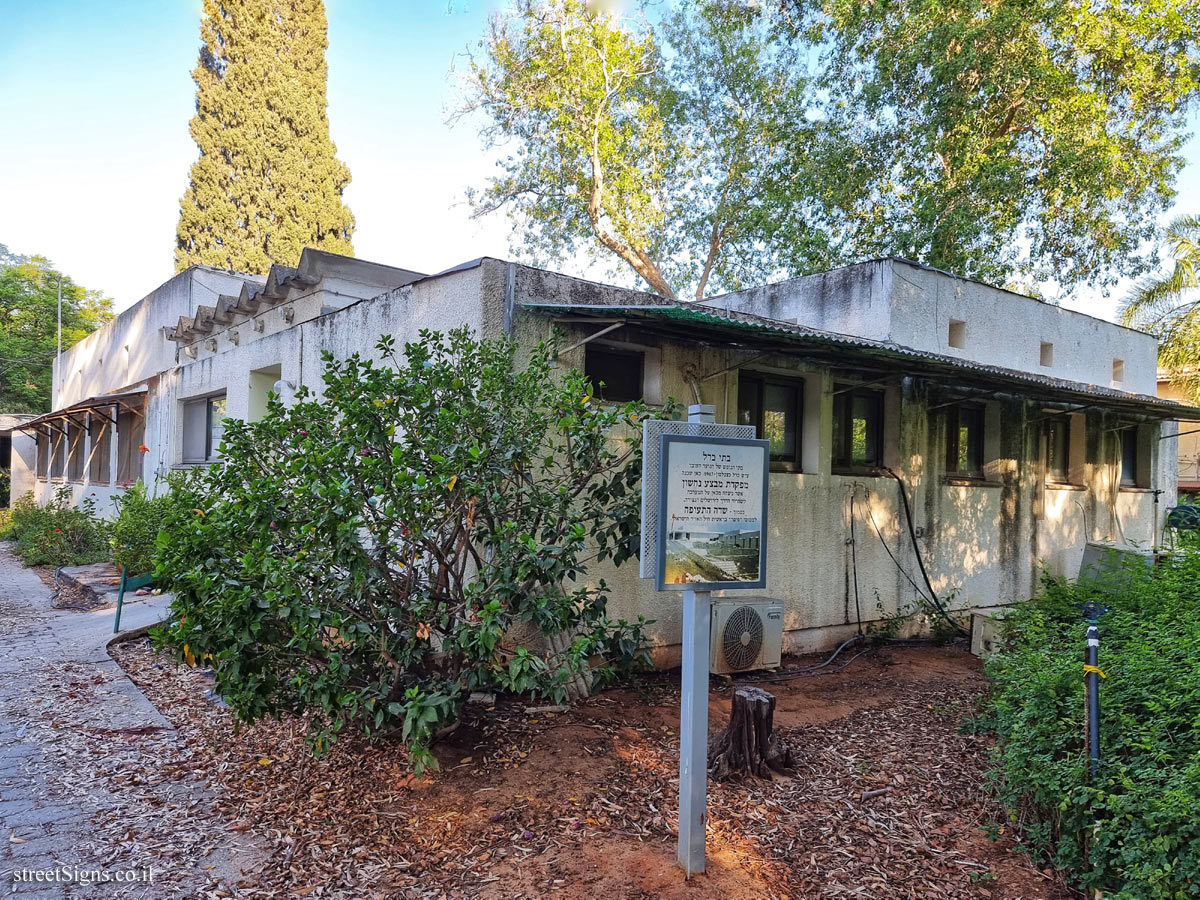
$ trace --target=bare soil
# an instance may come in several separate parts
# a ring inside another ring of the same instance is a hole
[[[274,848],[264,865],[235,888],[238,897],[405,898],[672,898],[739,900],[766,898],[991,898],[1056,900],[1074,896],[1050,870],[1042,870],[1015,847],[983,782],[990,739],[959,729],[987,689],[978,661],[961,650],[911,646],[877,649],[830,674],[762,685],[778,697],[774,722],[799,761],[794,776],[710,785],[708,872],[687,882],[674,864],[679,720],[677,673],[649,676],[632,687],[609,691],[562,713],[528,706],[519,699],[501,698],[494,707],[472,707],[460,728],[436,749],[442,771],[414,779],[402,748],[344,739],[326,759],[313,760],[305,748],[301,721],[267,722],[236,730],[230,712],[205,696],[213,684],[202,670],[178,667],[139,640],[114,647],[115,658],[178,729],[188,749],[188,771],[209,780],[229,828]],[[713,681],[710,728],[722,728],[729,712],[729,684]],[[863,801],[863,792],[883,788],[891,791]]]

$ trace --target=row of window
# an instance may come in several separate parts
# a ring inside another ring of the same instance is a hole
[[[947,342],[950,347],[957,349],[965,349],[967,345],[967,326],[964,320],[950,319],[948,328]],[[1042,341],[1039,345],[1039,364],[1044,367],[1052,367],[1054,363],[1054,343],[1047,341]],[[1124,381],[1124,360],[1117,358],[1112,359],[1112,380],[1119,383]]]
[[[759,435],[769,441],[772,466],[778,470],[801,472],[801,426],[803,410],[803,380],[743,371],[739,373],[737,424],[755,426]],[[879,390],[848,385],[834,386],[832,464],[834,471],[866,471],[883,466],[884,393]],[[985,476],[985,407],[980,404],[964,403],[946,408],[945,473],[956,477],[980,479]],[[598,397],[613,402],[625,402],[642,398],[643,362],[639,352],[588,344],[585,369]],[[1070,483],[1070,416],[1064,415],[1050,417],[1045,424],[1047,482],[1064,484]],[[1138,485],[1139,447],[1137,427],[1121,429],[1121,484],[1128,486]]]
[[[109,484],[112,480],[111,466],[114,443],[117,456],[116,484],[134,483],[140,475],[141,461],[140,447],[144,440],[144,418],[140,413],[124,409],[117,412],[115,419],[107,408],[88,412],[84,421],[64,418],[47,424],[48,431],[39,431],[36,435],[35,473],[37,478],[83,482],[86,469],[88,481],[93,484]]]

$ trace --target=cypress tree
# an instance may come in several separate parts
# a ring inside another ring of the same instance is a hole
[[[196,263],[262,275],[272,263],[296,265],[305,246],[352,255],[353,216],[341,196],[351,177],[348,168],[336,158],[327,116],[327,23],[322,0],[203,0],[199,62],[192,74],[197,86],[196,111],[189,129],[201,152],[190,171],[190,184],[182,200],[175,250],[176,272]]]

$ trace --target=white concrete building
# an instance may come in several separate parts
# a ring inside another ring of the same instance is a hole
[[[371,356],[381,333],[412,342],[420,330],[469,326],[485,337],[508,333],[527,346],[561,328],[567,335],[561,361],[605,382],[604,398],[714,403],[718,420],[756,425],[772,442],[767,595],[784,602],[785,651],[824,647],[866,622],[912,606],[920,580],[917,550],[939,595],[956,607],[990,608],[1032,596],[1042,567],[1073,576],[1088,541],[1149,548],[1176,490],[1175,420],[1200,421],[1200,409],[1156,398],[1156,343],[1152,336],[897,259],[874,261],[688,305],[493,259],[480,259],[432,276],[307,250],[297,270],[277,268],[264,280],[201,268],[185,270],[58,360],[54,413],[20,426],[39,439],[32,469],[14,453],[14,497],[29,489],[44,500],[63,485],[80,497],[95,493],[102,506],[136,477],[158,485],[172,469],[216,460],[222,417],[259,418],[271,389],[286,397],[301,383],[320,391],[323,352]],[[677,596],[656,594],[632,564],[593,572],[610,584],[613,616],[652,618],[657,659],[665,665],[677,661],[681,618]],[[902,484],[911,505],[911,527],[900,496]]]

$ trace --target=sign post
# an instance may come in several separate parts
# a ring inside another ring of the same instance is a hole
[[[677,860],[687,877],[705,871],[708,713],[708,673],[712,590],[765,588],[767,481],[769,442],[755,439],[753,427],[715,424],[715,407],[697,404],[689,407],[688,423],[647,421],[643,434],[647,445],[657,436],[658,448],[649,447],[643,479],[643,577],[654,577],[658,591],[683,591],[679,817]]]

